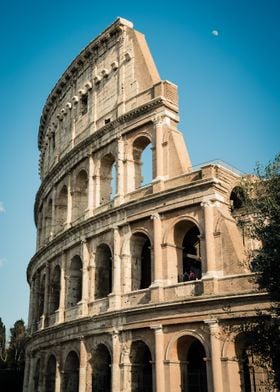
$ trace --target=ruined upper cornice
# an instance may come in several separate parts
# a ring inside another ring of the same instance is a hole
[[[98,48],[105,45],[112,37],[121,34],[121,33],[125,27],[133,29],[133,23],[123,18],[119,18],[88,44],[78,55],[67,68],[58,81],[50,93],[47,99],[45,104],[41,115],[39,128],[38,139],[38,148],[41,150],[43,141],[45,127],[52,108],[55,104],[62,94],[66,86],[70,84],[72,80],[74,80],[79,71],[85,64],[91,56],[97,55]]]

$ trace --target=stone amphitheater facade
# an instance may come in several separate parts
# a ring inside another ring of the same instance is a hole
[[[266,296],[256,291],[245,263],[247,249],[255,247],[236,223],[236,217],[242,218],[242,204],[235,189],[240,179],[239,173],[227,166],[216,162],[193,168],[181,133],[177,127],[179,121],[177,87],[170,82],[161,80],[143,35],[134,30],[131,22],[119,18],[85,48],[66,70],[48,97],[41,116],[39,135],[41,185],[37,193],[34,212],[37,229],[37,249],[28,266],[27,275],[30,288],[29,337],[26,349],[24,392],[120,392],[180,392],[225,392],[252,391],[253,382],[260,384],[261,373],[251,366],[250,358],[244,359],[246,345],[241,336],[235,336],[229,326],[238,324],[240,319],[254,315],[256,307],[265,308],[267,304]],[[143,152],[150,151],[152,182],[143,185]]]

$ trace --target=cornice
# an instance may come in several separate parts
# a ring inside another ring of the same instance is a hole
[[[98,49],[102,47],[111,41],[112,37],[117,36],[121,34],[124,28],[133,28],[133,24],[129,21],[122,18],[117,18],[117,20],[113,23],[85,47],[72,62],[67,68],[66,70],[59,79],[50,93],[43,108],[42,114],[40,119],[40,123],[38,137],[38,148],[40,149],[42,140],[44,133],[44,128],[52,107],[60,97],[66,86],[72,83],[72,82],[76,77],[79,71],[89,60],[90,56],[98,56]]]

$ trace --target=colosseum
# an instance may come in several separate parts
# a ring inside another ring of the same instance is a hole
[[[27,276],[30,287],[29,334],[26,350],[24,392],[180,392],[243,392],[260,391],[263,375],[246,352],[246,343],[240,334],[235,334],[229,326],[238,325],[243,317],[254,316],[256,308],[267,308],[267,297],[256,290],[250,278],[251,274],[245,263],[246,253],[255,246],[236,221],[244,218],[241,199],[237,190],[241,174],[224,163],[214,162],[193,168],[181,133],[177,128],[179,120],[177,86],[170,82],[161,80],[143,34],[135,31],[132,22],[119,18],[77,55],[48,96],[41,117],[38,136],[41,184],[36,197],[34,211],[37,230],[37,249],[28,266]],[[148,159],[151,181],[145,182],[144,163]]]

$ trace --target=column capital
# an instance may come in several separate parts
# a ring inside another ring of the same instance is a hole
[[[153,213],[150,217],[151,220],[160,220],[161,218],[159,213],[155,212],[156,213]]]
[[[218,319],[212,318],[204,320],[204,323],[208,325],[209,325],[210,328],[219,324],[219,323]]]
[[[151,325],[150,328],[151,329],[155,331],[156,333],[158,332],[162,332],[163,328],[161,324],[153,324],[155,325]]]

